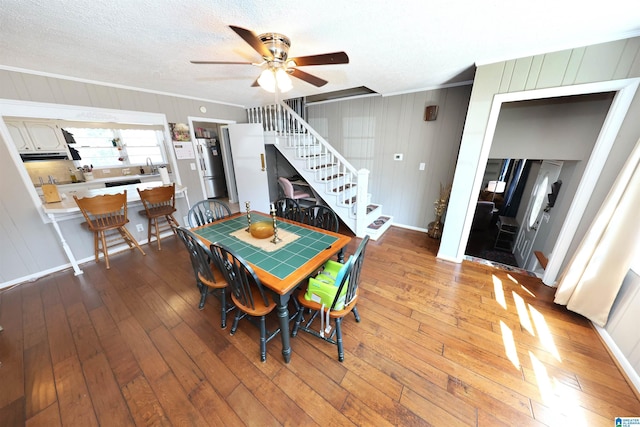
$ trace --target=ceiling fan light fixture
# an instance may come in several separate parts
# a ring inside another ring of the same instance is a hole
[[[284,69],[280,68],[277,69],[270,68],[263,70],[257,81],[260,86],[265,90],[271,93],[274,93],[277,87],[280,93],[285,93],[292,89],[292,83],[290,77]]]
[[[284,93],[292,89],[292,84],[291,80],[289,76],[285,70],[280,67],[275,73],[275,78],[280,92]]]
[[[274,94],[276,86],[276,79],[274,73],[271,69],[264,69],[261,74],[257,81],[260,86],[265,90]]]

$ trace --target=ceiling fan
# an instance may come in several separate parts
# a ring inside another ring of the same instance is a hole
[[[252,86],[260,86],[270,92],[275,92],[276,86],[281,93],[290,90],[292,86],[289,76],[290,75],[318,87],[325,85],[327,81],[301,70],[297,67],[316,65],[345,64],[349,62],[349,58],[345,52],[338,52],[298,57],[288,58],[288,53],[291,43],[287,36],[277,33],[268,33],[257,35],[250,30],[235,26],[229,27],[262,56],[263,61],[259,63],[228,61],[189,61],[194,64],[240,64],[266,67]]]

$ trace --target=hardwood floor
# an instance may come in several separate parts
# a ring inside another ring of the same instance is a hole
[[[361,295],[358,306],[363,321],[357,324],[351,316],[344,321],[345,362],[338,362],[336,347],[303,333],[292,339],[293,359],[286,365],[281,357],[279,336],[267,344],[267,363],[259,362],[258,329],[243,321],[234,337],[219,327],[219,301],[210,296],[203,311],[197,310],[199,299],[186,249],[176,238],[163,238],[163,250],[146,247],[147,256],[130,251],[111,257],[112,269],[91,262],[83,265],[84,274],[76,277],[70,269],[2,292],[0,296],[0,399],[0,426],[248,425],[485,426],[612,426],[615,416],[640,416],[640,404],[587,320],[552,303],[553,291],[537,279],[466,262],[460,265],[434,259],[438,242],[418,232],[392,227],[379,241],[369,243],[362,274]],[[352,254],[360,239],[353,239],[347,252]]]

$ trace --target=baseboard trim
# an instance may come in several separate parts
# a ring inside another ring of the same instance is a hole
[[[620,370],[638,400],[640,400],[640,376],[634,369],[618,346],[605,329],[595,324],[591,323],[592,327],[595,329],[608,352]]]

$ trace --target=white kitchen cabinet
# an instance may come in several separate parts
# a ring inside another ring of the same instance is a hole
[[[62,133],[62,129],[53,121],[7,121],[6,123],[15,145],[20,153],[55,152],[67,152],[66,142]]]
[[[11,122],[7,121],[6,124],[14,143],[20,153],[27,152],[34,152],[35,148],[29,136],[26,132],[26,128],[22,122]]]

